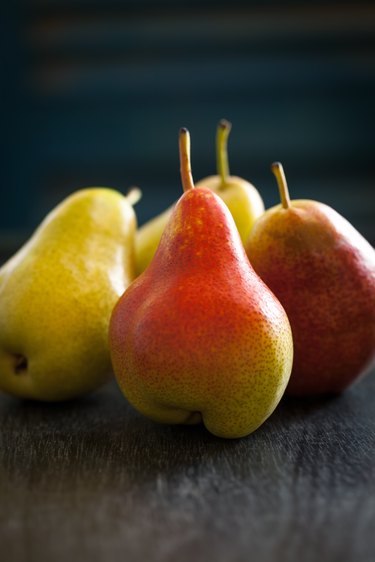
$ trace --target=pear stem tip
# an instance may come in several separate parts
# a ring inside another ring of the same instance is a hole
[[[230,133],[232,125],[228,120],[222,119],[219,123],[217,130],[216,143],[216,149],[217,171],[221,179],[222,188],[226,185],[227,180],[230,173],[229,168],[227,147],[228,137]]]
[[[187,128],[181,127],[179,134],[179,144],[180,166],[180,170],[183,189],[184,192],[188,191],[194,188],[194,184],[191,171],[190,143],[190,134]]]
[[[288,187],[283,167],[280,162],[273,162],[271,165],[271,170],[276,178],[279,190],[282,207],[286,209],[290,208],[291,204],[290,203],[290,199]]]
[[[139,201],[142,197],[142,193],[141,189],[135,186],[131,186],[128,190],[126,194],[126,197],[130,205],[133,206],[139,202]]]
[[[232,126],[231,122],[225,119],[221,119],[219,123],[219,127],[222,129],[230,131]]]

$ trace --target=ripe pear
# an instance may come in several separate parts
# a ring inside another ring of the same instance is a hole
[[[135,276],[134,251],[134,238],[137,218],[131,205],[139,195],[134,192],[127,198],[115,190],[104,188],[86,188],[73,193],[50,212],[29,240],[0,270],[0,390],[19,397],[50,401],[56,401],[77,397],[95,389],[108,380],[112,372],[107,339],[110,314],[119,297]]]
[[[264,203],[257,189],[249,182],[239,177],[229,175],[227,147],[227,141],[232,125],[226,120],[221,120],[218,126],[216,142],[218,175],[211,176],[197,182],[196,187],[206,187],[219,195],[226,204],[231,212],[244,244],[247,240],[252,227],[255,221],[264,211]],[[136,250],[136,261],[137,275],[143,272],[150,262],[157,249],[161,236],[173,210],[172,206],[156,217],[155,217],[138,229],[135,240]]]
[[[257,221],[250,235],[246,249],[253,267],[282,303],[288,315],[293,333],[295,354],[292,373],[287,392],[294,395],[314,395],[338,393],[343,390],[367,371],[375,357],[375,250],[351,224],[333,209],[322,203],[311,200],[290,200],[284,173],[280,163],[273,163],[272,169],[278,181],[282,204],[269,209]]]
[[[110,321],[109,338],[112,363],[119,385],[129,402],[143,414],[158,422],[177,424],[193,424],[203,422],[209,431],[220,437],[235,438],[247,435],[260,426],[275,409],[285,389],[291,372],[293,349],[291,330],[285,311],[275,297],[255,273],[248,260],[232,216],[223,201],[208,188],[194,188],[190,170],[189,133],[183,128],[180,133],[181,171],[184,193],[177,203],[164,232],[157,251],[148,268],[130,285],[115,307]]]

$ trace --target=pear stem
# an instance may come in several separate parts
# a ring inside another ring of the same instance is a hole
[[[288,187],[283,167],[280,162],[274,162],[271,166],[271,170],[275,176],[278,185],[282,206],[285,210],[286,209],[290,208],[290,199]]]
[[[194,188],[194,184],[191,171],[190,144],[190,135],[189,131],[185,128],[181,128],[179,134],[179,143],[180,165],[180,170],[182,183],[184,193]]]
[[[134,186],[132,186],[125,195],[130,205],[133,206],[138,203],[138,202],[142,197],[142,192],[138,187]]]
[[[228,155],[227,146],[228,137],[231,130],[231,123],[223,118],[219,123],[217,130],[216,145],[217,171],[221,179],[222,185],[225,185],[230,172],[229,171]]]

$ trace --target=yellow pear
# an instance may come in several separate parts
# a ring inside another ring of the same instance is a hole
[[[29,240],[0,270],[0,390],[20,397],[51,401],[56,401],[77,397],[95,389],[108,380],[111,370],[107,336],[110,314],[119,297],[135,276],[134,255],[134,236],[136,228],[136,217],[132,205],[139,197],[139,193],[133,191],[128,198],[115,190],[104,188],[86,188],[73,193],[50,212]]]
[[[242,241],[245,245],[255,221],[264,211],[264,203],[257,189],[249,182],[239,177],[230,175],[229,170],[227,148],[227,141],[232,126],[227,120],[221,120],[218,126],[216,143],[218,175],[210,176],[197,182],[196,187],[205,187],[218,194],[228,207],[234,219]],[[137,275],[143,272],[150,262],[154,255],[165,227],[173,211],[174,205],[139,228],[135,237]]]

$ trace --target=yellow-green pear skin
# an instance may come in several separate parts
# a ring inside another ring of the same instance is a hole
[[[197,182],[196,187],[204,187],[209,189],[220,196],[229,209],[234,219],[243,244],[247,241],[255,221],[264,213],[265,209],[263,200],[254,185],[240,177],[236,176],[229,176],[226,180],[223,186],[220,176],[215,175],[201,180]]]
[[[246,243],[256,219],[263,214],[265,209],[263,200],[255,186],[241,177],[229,175],[227,148],[227,139],[232,126],[227,120],[221,120],[218,126],[217,135],[217,160],[218,174],[203,179],[196,183],[196,187],[208,188],[219,196],[225,203],[233,216],[243,244]],[[163,232],[174,209],[174,204],[172,206],[140,227],[137,232],[135,241],[136,253],[136,271],[137,275],[141,274],[152,260],[160,241]]]
[[[162,213],[151,219],[146,223],[140,227],[138,229],[135,235],[135,251],[136,273],[137,277],[146,269],[153,257],[159,244],[162,234],[168,222],[169,218],[172,213],[174,204]]]
[[[135,212],[127,198],[115,190],[104,188],[86,188],[73,193],[50,212],[29,240],[0,270],[0,390],[19,397],[48,401],[71,399],[92,391],[107,381],[111,375],[111,366],[107,340],[110,314],[119,297],[135,276],[134,243],[136,220]]]

